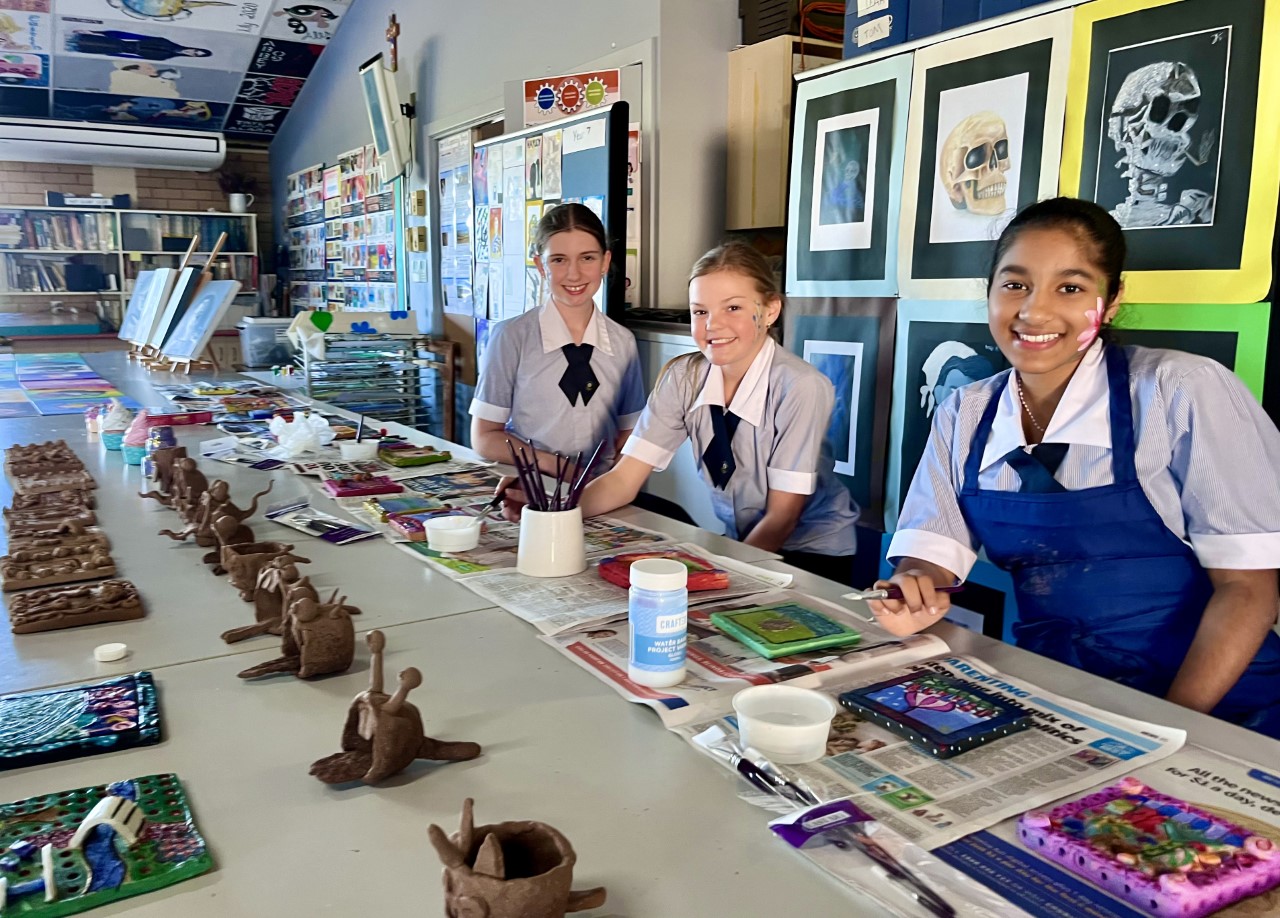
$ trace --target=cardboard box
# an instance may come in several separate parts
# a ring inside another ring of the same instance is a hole
[[[907,38],[909,7],[914,0],[848,0],[844,33],[844,58],[849,58],[905,42]]]

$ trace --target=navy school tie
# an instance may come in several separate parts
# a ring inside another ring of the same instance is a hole
[[[736,468],[731,447],[731,441],[740,421],[739,417],[718,405],[710,405],[709,409],[711,413],[713,436],[711,441],[702,456],[703,463],[714,485],[721,490],[725,489]]]
[[[1021,447],[1012,450],[1002,458],[1018,473],[1021,480],[1020,492],[1029,493],[1045,493],[1062,492],[1066,490],[1053,476],[1063,461],[1071,444],[1053,443],[1035,445],[1030,455]]]
[[[564,344],[561,349],[567,361],[568,365],[559,382],[559,386],[568,399],[571,406],[575,404],[578,396],[581,395],[583,406],[587,405],[598,388],[599,384],[590,364],[594,348],[589,344]]]

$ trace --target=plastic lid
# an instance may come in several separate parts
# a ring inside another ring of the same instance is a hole
[[[642,589],[657,591],[670,591],[687,589],[688,569],[684,564],[671,559],[649,558],[634,562],[629,568],[629,579],[632,586]]]
[[[97,661],[102,662],[111,662],[123,659],[128,653],[127,645],[123,643],[110,643],[97,646],[94,650],[94,656]]]

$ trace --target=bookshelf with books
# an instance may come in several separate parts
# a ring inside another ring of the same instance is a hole
[[[200,236],[192,262],[201,265],[223,231],[228,236],[212,272],[215,278],[241,280],[243,296],[256,296],[259,271],[256,218],[253,214],[54,207],[0,206],[0,310],[34,312],[44,311],[52,301],[68,298],[82,310],[95,306],[99,316],[117,327],[139,271],[180,265],[193,238]]]

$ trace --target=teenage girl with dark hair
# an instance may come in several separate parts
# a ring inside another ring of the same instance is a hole
[[[1013,369],[957,391],[939,408],[889,550],[904,600],[871,603],[882,625],[898,636],[921,630],[947,612],[949,597],[934,588],[966,577],[980,550],[1014,578],[1020,621],[1013,627],[1018,646],[1280,738],[1280,636],[1273,631],[1280,602],[1277,585],[1280,545],[1280,433],[1237,377],[1213,360],[1175,351],[1119,346],[1109,341],[1108,328],[1118,310],[1126,245],[1120,227],[1105,210],[1089,202],[1060,197],[1029,206],[1008,225],[996,245],[987,287],[990,333]]]
[[[583,204],[571,203],[556,206],[539,221],[533,243],[535,259],[546,286],[543,306],[495,325],[482,363],[476,395],[470,407],[472,448],[488,460],[510,462],[507,440],[517,448],[535,446],[544,472],[556,474],[554,451],[572,457],[581,451],[585,461],[602,440],[606,442],[598,469],[607,469],[639,417],[645,401],[643,378],[633,333],[595,308],[593,300],[610,268],[607,234],[599,218]]]
[[[757,251],[742,243],[727,243],[706,254],[693,267],[689,286],[691,334],[700,351],[671,361],[664,370],[616,467],[586,487],[581,503],[585,515],[605,513],[631,502],[652,472],[664,469],[683,442],[689,438],[718,516],[730,537],[781,555],[792,564],[845,583],[851,581],[857,511],[846,490],[834,476],[833,459],[823,448],[834,402],[833,386],[818,370],[775,344],[768,331],[781,315],[782,300],[769,265]]]

